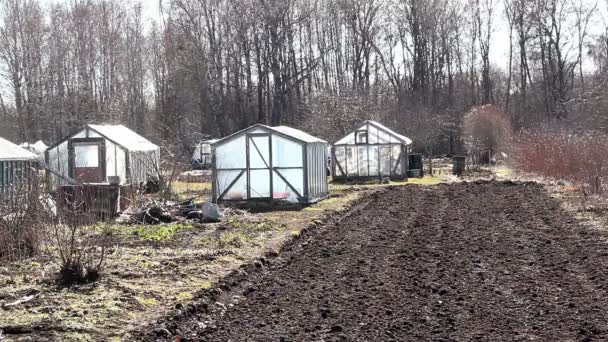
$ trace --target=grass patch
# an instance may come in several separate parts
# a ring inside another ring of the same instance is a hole
[[[176,295],[176,299],[179,301],[183,302],[190,301],[192,300],[194,296],[193,295],[191,292],[181,292]]]
[[[247,235],[239,232],[224,232],[219,236],[218,243],[218,247],[222,249],[231,248],[243,248],[250,239]]]
[[[172,239],[175,234],[181,230],[188,229],[192,228],[192,225],[186,224],[175,223],[173,224],[160,225],[152,226],[138,226],[134,228],[133,233],[137,237],[142,240],[149,241],[156,241],[158,242]]]
[[[173,182],[172,187],[173,193],[196,192],[211,191],[212,189],[212,185],[210,182],[200,183],[177,182],[176,182]]]
[[[147,298],[139,296],[136,296],[135,298],[139,304],[140,303],[142,306],[147,307],[154,307],[158,305],[158,301],[154,298]]]

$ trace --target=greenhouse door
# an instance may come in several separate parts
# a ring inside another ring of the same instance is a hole
[[[88,138],[86,139],[73,139],[71,142],[71,152],[72,156],[71,160],[72,172],[71,176],[76,180],[83,183],[101,183],[105,181],[105,149],[103,139],[95,138]]]
[[[272,185],[271,176],[272,163],[271,154],[270,134],[263,133],[247,134],[247,170],[248,198],[255,199],[270,199],[272,194],[271,183]]]

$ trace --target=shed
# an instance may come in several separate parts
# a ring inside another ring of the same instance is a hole
[[[229,201],[264,200],[308,204],[315,202],[328,196],[328,187],[326,171],[327,151],[327,142],[296,129],[284,126],[273,127],[257,124],[222,139],[212,144],[213,166],[213,202]]]
[[[140,186],[152,179],[158,179],[160,170],[160,151],[159,147],[123,125],[87,125],[76,132],[48,148],[46,152],[46,161],[51,179],[51,188],[55,189],[59,186],[68,184],[72,181],[83,184],[97,184],[101,185],[113,183],[123,186],[130,185]]]
[[[402,180],[407,178],[408,164],[408,155],[412,140],[375,121],[367,120],[358,128],[335,143],[332,148],[332,175],[334,180],[344,180],[348,179],[357,180],[384,177]]]
[[[212,166],[211,149],[211,144],[215,143],[219,139],[214,139],[210,140],[202,141],[196,145],[192,157],[192,165],[193,169],[208,169]]]
[[[27,180],[28,174],[28,170],[31,170],[33,166],[37,161],[37,156],[33,153],[30,152],[7,140],[0,137],[0,193],[4,193],[11,189],[19,187]]]

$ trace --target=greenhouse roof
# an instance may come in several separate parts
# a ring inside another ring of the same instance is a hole
[[[302,142],[307,143],[327,143],[326,141],[319,138],[313,136],[303,131],[293,128],[286,126],[274,126],[274,127],[261,124],[256,124],[238,132],[234,133],[215,142],[214,145],[222,142],[227,141],[235,137],[248,132],[257,128],[260,128],[264,130],[269,131],[275,132],[283,136],[289,137]]]
[[[313,136],[303,131],[293,128],[286,126],[276,126],[274,127],[267,127],[273,130],[277,131],[281,133],[295,138],[302,141],[312,143],[317,142],[326,143],[326,141]]]
[[[117,144],[118,144],[131,151],[154,151],[158,149],[158,146],[154,144],[145,138],[128,128],[122,125],[91,125],[86,126]]]
[[[385,131],[390,134],[394,136],[403,142],[407,145],[410,145],[413,141],[409,138],[397,133],[394,131],[378,122],[371,120],[367,120],[366,123],[370,123],[371,125],[375,126],[380,129]]]
[[[4,161],[21,160],[35,160],[39,157],[31,152],[26,150],[11,142],[7,140],[0,137],[0,160]]]
[[[371,120],[366,120],[363,125],[358,128],[357,131],[364,130],[368,130],[368,126],[373,127],[380,131],[381,131],[397,140],[406,145],[412,145],[412,140],[407,137],[397,133],[391,129],[385,126],[378,122]],[[355,139],[355,131],[353,131],[335,143],[335,145],[350,144],[354,143]]]

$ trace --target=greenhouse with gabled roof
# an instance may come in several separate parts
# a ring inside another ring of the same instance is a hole
[[[315,202],[328,196],[328,187],[326,170],[327,156],[327,142],[299,130],[284,126],[273,127],[257,124],[222,139],[212,144],[213,166],[213,198],[215,202],[261,200],[307,204]]]
[[[358,128],[335,143],[332,148],[332,179],[337,180],[360,180],[386,177],[400,180],[407,179],[408,163],[408,155],[411,146],[412,140],[375,121],[367,120]]]

